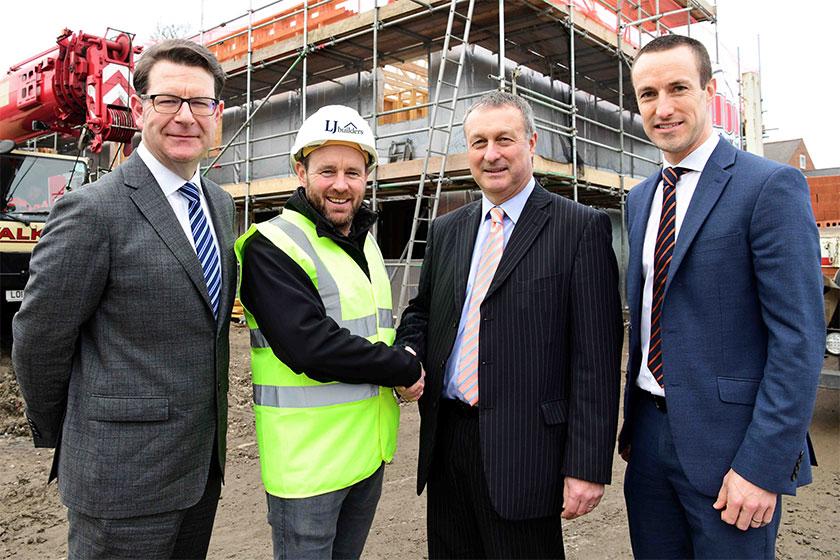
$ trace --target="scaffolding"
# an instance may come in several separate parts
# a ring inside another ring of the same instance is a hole
[[[216,55],[229,77],[225,92],[224,143],[205,171],[228,190],[242,209],[240,227],[247,227],[258,212],[279,207],[299,185],[288,164],[289,148],[302,120],[328,102],[354,105],[371,124],[382,163],[369,181],[369,199],[374,209],[381,210],[390,236],[398,238],[403,251],[385,251],[394,272],[403,267],[399,306],[403,306],[417,277],[410,269],[422,262],[422,250],[412,251],[412,243],[421,242],[429,221],[441,210],[446,211],[476,197],[477,187],[469,173],[464,143],[448,141],[462,124],[463,112],[472,101],[492,89],[512,90],[532,103],[539,138],[533,171],[542,186],[586,204],[614,210],[621,234],[616,249],[622,262],[626,257],[626,240],[622,226],[626,193],[659,165],[659,152],[644,135],[630,81],[630,65],[638,48],[651,37],[674,31],[691,35],[693,25],[710,24],[716,41],[716,7],[705,0],[380,0],[365,8],[363,0],[279,0],[201,32],[198,37]],[[428,212],[407,211],[419,206],[424,196],[433,203]],[[403,201],[400,210],[389,220],[389,204]],[[443,146],[434,135],[448,126]],[[464,71],[468,86],[457,87]],[[440,125],[440,112],[445,113],[446,126]]]

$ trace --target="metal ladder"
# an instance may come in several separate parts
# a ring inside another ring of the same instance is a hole
[[[451,0],[446,30],[434,96],[432,104],[428,130],[428,144],[415,200],[415,206],[410,236],[399,265],[403,267],[403,273],[397,311],[398,318],[406,307],[411,291],[418,286],[411,281],[411,271],[420,267],[423,261],[414,259],[415,245],[428,242],[425,238],[420,239],[420,225],[425,222],[427,226],[436,218],[442,185],[446,182],[445,173],[447,157],[449,150],[458,92],[464,65],[475,0],[466,0],[467,8],[465,15],[457,11],[458,4],[463,4],[465,0]],[[451,39],[460,42],[462,48],[457,61],[449,58]],[[456,17],[464,21],[463,37],[453,37],[453,30]],[[444,80],[446,69],[449,64],[456,65],[455,83]],[[429,171],[433,156],[440,157],[440,164],[437,172]],[[450,99],[441,102],[441,92],[444,86],[452,90]],[[427,188],[427,183],[434,183],[434,189]]]

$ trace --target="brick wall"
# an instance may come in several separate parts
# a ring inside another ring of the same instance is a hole
[[[836,227],[840,226],[840,176],[836,175],[834,176],[812,176],[806,178],[810,187],[811,193],[811,202],[817,224],[820,227]]]

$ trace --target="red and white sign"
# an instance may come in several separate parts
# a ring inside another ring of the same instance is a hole
[[[127,107],[129,96],[129,68],[125,65],[114,63],[110,63],[103,68],[102,78],[103,82],[103,102],[108,105],[119,105]]]

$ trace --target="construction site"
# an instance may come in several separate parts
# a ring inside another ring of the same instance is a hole
[[[609,212],[613,223],[614,248],[622,270],[628,253],[623,216],[626,192],[660,166],[660,153],[646,137],[635,104],[630,78],[630,64],[639,46],[652,37],[672,32],[699,37],[709,48],[720,85],[712,113],[715,130],[739,147],[755,134],[740,113],[739,97],[756,98],[757,93],[730,86],[741,82],[717,64],[719,58],[715,7],[705,0],[512,0],[500,1],[330,0],[295,2],[279,0],[204,30],[189,38],[207,46],[220,62],[228,80],[221,96],[225,108],[215,147],[203,164],[203,172],[229,192],[237,203],[238,233],[277,214],[298,184],[289,165],[289,151],[301,122],[319,108],[333,103],[351,106],[367,120],[374,132],[380,165],[369,179],[367,200],[380,216],[374,232],[391,274],[394,297],[400,311],[412,295],[422,260],[427,226],[432,219],[480,196],[469,171],[461,123],[466,108],[483,94],[499,89],[517,93],[533,106],[538,137],[534,167],[536,179],[549,190]],[[126,32],[112,32],[107,39],[67,32],[59,38],[58,62],[52,70],[48,50],[11,68],[9,78],[34,92],[33,84],[66,66],[60,57],[83,53],[89,44],[106,51],[106,67],[96,83],[94,99],[84,94],[85,73],[61,69],[68,83],[40,93],[19,94],[9,81],[6,108],[0,116],[0,134],[30,148],[74,156],[85,171],[66,170],[49,188],[30,187],[32,201],[17,200],[19,210],[35,212],[32,228],[10,227],[0,238],[5,250],[29,254],[46,212],[65,186],[85,175],[95,178],[124,161],[133,126],[128,104],[133,59],[143,51]],[[15,282],[6,277],[3,285],[21,296],[26,274],[19,274]],[[7,266],[9,274],[29,267],[23,263]],[[93,115],[82,112],[86,104],[94,106]],[[18,184],[16,197],[28,188]]]
[[[500,89],[519,94],[533,106],[538,137],[534,165],[535,179],[548,190],[608,212],[613,226],[613,243],[623,287],[628,251],[624,212],[628,191],[661,166],[661,153],[645,136],[629,74],[636,51],[651,38],[671,32],[698,37],[708,46],[713,63],[719,62],[714,0],[332,0],[291,2],[275,1],[201,31],[190,39],[208,46],[226,71],[223,121],[215,147],[201,165],[204,173],[234,197],[238,234],[277,215],[300,183],[290,167],[289,153],[300,123],[322,106],[340,103],[354,108],[366,119],[374,132],[380,164],[369,179],[367,200],[380,216],[374,231],[390,274],[396,316],[415,293],[429,222],[435,218],[482,196],[470,173],[462,127],[465,109],[483,94]],[[32,448],[5,340],[0,365],[0,558],[60,558],[66,556],[66,515],[55,485],[45,485],[53,453]],[[231,329],[228,469],[209,553],[210,558],[270,557],[271,543],[254,433],[247,328],[240,324]],[[837,391],[820,391],[811,434],[820,460],[814,483],[786,502],[777,550],[778,558],[836,558],[840,550],[840,440]],[[386,471],[382,498],[363,558],[426,558],[425,498],[414,495],[419,417],[415,405],[403,405],[398,454]],[[625,463],[615,454],[612,485],[595,513],[563,525],[567,557],[576,559],[632,557],[621,489]],[[756,135],[742,113],[748,95],[741,76],[731,77],[714,102],[714,129],[738,147],[748,147],[747,137]],[[120,144],[106,142],[100,155],[89,153],[91,170],[124,160]],[[36,241],[43,219],[17,228],[16,248]],[[30,146],[49,145],[60,152],[76,145],[57,133],[47,138],[28,140]],[[22,298],[23,285],[5,285],[4,314],[11,308],[10,288]],[[66,186],[79,180],[69,173]],[[59,194],[49,191],[50,205]]]
[[[392,272],[395,299],[404,307],[416,282],[428,221],[479,196],[469,172],[461,123],[467,106],[494,88],[512,91],[527,99],[534,109],[538,138],[534,174],[542,186],[578,201],[608,210],[613,217],[615,249],[621,263],[625,261],[626,241],[621,228],[625,193],[659,165],[659,152],[645,137],[630,84],[630,62],[644,39],[673,31],[688,34],[704,29],[706,36],[715,37],[715,8],[707,2],[658,0],[640,2],[545,0],[433,2],[393,0],[363,9],[359,2],[306,2],[277,13],[277,2],[192,37],[210,47],[229,77],[224,94],[226,108],[219,152],[208,163],[208,176],[226,188],[237,202],[242,232],[249,223],[271,218],[298,185],[287,160],[296,131],[307,115],[327,104],[348,104],[368,119],[376,137],[381,163],[369,184],[369,202],[380,214],[376,237]],[[732,133],[737,114],[725,111],[734,101],[721,98],[718,125]]]

